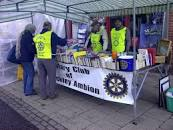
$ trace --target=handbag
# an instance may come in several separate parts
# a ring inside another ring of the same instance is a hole
[[[7,58],[8,61],[15,64],[21,64],[20,60],[16,58],[15,54],[16,52],[16,45],[14,45],[9,52]]]

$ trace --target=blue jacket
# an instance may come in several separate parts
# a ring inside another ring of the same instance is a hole
[[[57,45],[61,46],[65,46],[67,44],[67,40],[65,39],[61,39],[63,38],[58,37],[56,33],[52,32],[51,39],[51,44],[52,54],[56,54],[57,46]],[[49,30],[43,29],[41,33],[42,34],[48,31]],[[52,56],[52,58],[55,58],[55,56]]]
[[[21,62],[33,62],[36,51],[33,40],[33,36],[29,31],[25,31],[21,38],[20,47],[20,51],[21,55],[19,59]]]

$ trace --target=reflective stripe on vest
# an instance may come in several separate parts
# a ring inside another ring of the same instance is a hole
[[[33,40],[34,40],[36,46],[37,54],[37,58],[42,59],[51,59],[52,57],[51,42],[51,36],[52,32],[51,31],[47,31],[49,32],[46,32],[42,34],[38,34],[35,36]]]
[[[102,51],[103,48],[101,43],[100,42],[101,34],[100,33],[96,33],[95,35],[95,33],[91,33],[90,35],[91,41],[91,45],[93,52],[98,52]]]
[[[111,37],[112,47],[112,51],[120,52],[124,52],[125,50],[125,39],[126,31],[126,27],[122,28],[124,29],[118,30],[118,31],[113,28],[111,31]]]

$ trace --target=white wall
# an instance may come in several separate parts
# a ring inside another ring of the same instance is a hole
[[[19,36],[20,32],[22,32],[25,27],[28,23],[31,23],[31,19],[29,18],[25,19],[19,20],[9,22],[1,23],[0,24],[0,39],[15,39]]]
[[[40,33],[42,31],[43,23],[46,21],[50,21],[52,24],[52,30],[56,33],[57,33],[58,36],[62,38],[65,38],[65,30],[64,19],[54,18],[54,17],[43,14],[40,14],[38,13],[33,16],[33,20],[34,26],[35,24],[37,28],[36,33]]]

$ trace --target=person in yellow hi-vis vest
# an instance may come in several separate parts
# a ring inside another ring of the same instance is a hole
[[[100,23],[96,21],[96,23],[95,21],[92,25],[92,29],[90,34],[85,43],[85,48],[90,48],[93,52],[98,53],[104,51],[106,51],[108,46],[108,38],[107,33],[105,29],[101,29],[100,24]]]
[[[116,52],[119,53],[124,52],[128,52],[130,48],[131,43],[131,39],[130,32],[127,27],[124,27],[122,23],[122,20],[118,18],[115,21],[115,26],[116,27],[112,28],[111,33],[111,38],[112,52]]]
[[[56,59],[55,61],[56,55],[56,50],[57,45],[63,46],[67,43],[66,39],[62,39],[56,35],[57,34],[51,31],[52,27],[51,23],[49,21],[45,21],[43,25],[43,29],[41,33],[34,36],[36,37],[33,38],[36,48],[38,63],[38,74],[40,90],[41,98],[44,100],[48,98],[48,97],[52,99],[56,97],[57,96],[56,89]]]

